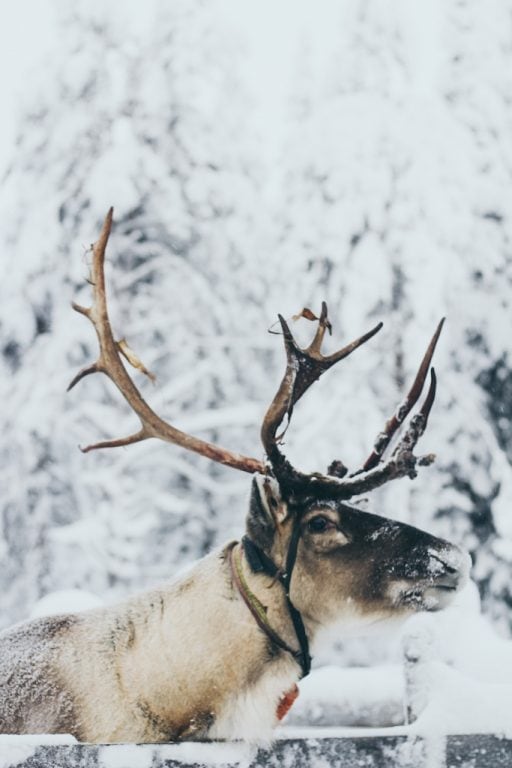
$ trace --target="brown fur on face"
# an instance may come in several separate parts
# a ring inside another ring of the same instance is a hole
[[[457,547],[414,527],[362,511],[352,505],[335,500],[285,504],[279,495],[278,485],[266,479],[254,482],[247,531],[277,563],[284,566],[293,528],[300,525],[299,541],[290,590],[292,602],[305,618],[323,626],[344,619],[368,619],[394,617],[420,610],[435,611],[445,606],[466,580],[468,572],[468,556]]]

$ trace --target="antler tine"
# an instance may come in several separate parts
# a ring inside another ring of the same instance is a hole
[[[431,379],[429,389],[422,407],[411,419],[407,429],[395,448],[390,458],[381,465],[359,475],[355,475],[345,483],[350,486],[350,480],[359,480],[363,485],[360,491],[355,484],[352,490],[354,496],[356,493],[367,492],[382,485],[390,480],[407,476],[413,480],[417,474],[416,465],[427,466],[433,463],[435,459],[435,454],[428,454],[417,458],[413,453],[419,439],[424,433],[427,425],[430,412],[435,399],[436,389],[436,377],[434,368],[430,369]]]
[[[437,380],[434,367],[430,368],[431,377],[431,381],[427,395],[427,396],[419,412],[422,416],[424,421],[423,432],[425,431],[430,413],[432,407],[435,399],[436,391]]]
[[[99,368],[97,363],[94,363],[81,369],[72,380],[68,386],[66,391],[68,392],[72,390],[76,384],[88,375],[93,374],[91,373],[101,372],[101,369]]]
[[[277,393],[267,411],[262,424],[261,437],[264,448],[272,466],[282,465],[284,459],[277,446],[281,436],[276,438],[276,433],[285,416],[290,420],[295,405],[312,384],[319,379],[321,375],[336,363],[349,355],[357,348],[366,342],[382,328],[382,322],[368,332],[331,355],[325,356],[321,353],[321,346],[326,330],[331,328],[328,318],[327,304],[323,302],[317,329],[311,345],[304,349],[300,348],[294,338],[285,319],[278,315],[282,329],[287,359],[286,370]]]
[[[91,444],[83,448],[79,447],[82,453],[87,453],[94,450],[108,448],[122,447],[139,442],[147,438],[147,436],[143,429],[125,438],[114,439]]]
[[[321,347],[326,330],[332,331],[331,325],[328,319],[328,311],[326,302],[322,300],[321,311],[316,332],[314,337],[311,343],[307,349],[310,354],[321,354]]]
[[[396,432],[402,424],[420,397],[429,368],[437,343],[446,318],[442,318],[428,346],[410,390],[391,418],[387,422],[384,429],[376,438],[373,449],[371,453],[363,465],[362,471],[366,471],[376,466],[381,460],[383,455]]]
[[[101,448],[125,446],[151,438],[157,438],[180,446],[217,462],[249,473],[263,472],[265,468],[261,461],[232,452],[206,441],[201,440],[181,431],[159,417],[146,402],[124,367],[120,354],[121,352],[131,364],[150,375],[129,349],[124,340],[117,342],[113,336],[108,313],[104,271],[105,253],[111,230],[113,217],[113,208],[109,209],[98,240],[92,247],[93,254],[91,284],[93,289],[93,302],[90,309],[73,303],[73,309],[88,318],[94,326],[98,339],[100,349],[99,356],[96,362],[82,369],[74,378],[68,388],[70,389],[86,376],[93,373],[101,372],[108,376],[117,387],[130,407],[137,415],[141,423],[141,429],[128,437],[96,443],[81,449],[86,452]]]
[[[348,499],[381,486],[391,480],[407,476],[415,478],[417,465],[427,465],[433,462],[435,457],[431,454],[420,457],[414,455],[415,446],[425,430],[430,412],[435,399],[436,387],[435,370],[431,368],[431,381],[427,395],[420,409],[411,419],[407,428],[389,458],[385,462],[376,463],[348,476],[331,474],[325,475],[319,473],[307,474],[294,469],[278,448],[278,439],[274,436],[286,412],[290,416],[294,405],[310,385],[331,365],[348,354],[377,332],[381,324],[327,359],[319,353],[319,346],[328,323],[326,310],[323,309],[315,337],[309,348],[302,350],[298,347],[285,321],[280,317],[287,354],[287,368],[277,394],[265,417],[262,437],[273,472],[284,487],[284,491],[290,495],[298,494],[304,497]],[[385,432],[381,438],[386,448],[391,438],[419,399],[436,345],[444,322],[444,317],[439,324],[424,356],[412,387],[397,413],[387,424]]]
[[[367,471],[363,471],[341,480],[327,476],[314,475],[314,491],[317,496],[332,497],[347,499],[359,494],[366,493],[385,484],[389,481],[407,476],[413,480],[417,474],[416,465],[425,466],[432,464],[435,459],[434,453],[418,457],[414,455],[414,450],[419,439],[423,434],[426,428],[430,412],[435,399],[436,389],[436,377],[434,368],[430,368],[431,380],[428,392],[421,409],[412,417],[408,426],[389,459]]]
[[[414,455],[415,446],[426,428],[429,414],[435,398],[436,386],[436,377],[432,367],[430,387],[422,407],[412,418],[405,432],[389,458],[377,466],[342,479],[332,476],[318,473],[308,474],[295,470],[279,452],[277,459],[278,474],[287,476],[291,491],[317,498],[335,498],[345,500],[373,490],[392,480],[407,476],[413,479],[417,474],[416,467],[430,465],[435,459],[433,453],[418,457]]]

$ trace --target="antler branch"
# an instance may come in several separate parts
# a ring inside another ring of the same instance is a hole
[[[284,318],[278,315],[282,329],[287,359],[286,371],[277,393],[267,411],[262,425],[261,438],[266,452],[271,462],[282,435],[276,437],[276,433],[285,416],[290,420],[295,405],[312,384],[318,380],[320,376],[336,363],[348,356],[356,349],[367,341],[381,329],[383,324],[381,322],[368,332],[331,355],[325,356],[321,353],[321,345],[327,328],[330,328],[326,303],[322,301],[322,308],[316,332],[313,340],[307,348],[301,349],[296,342]]]
[[[387,422],[384,429],[376,438],[372,452],[366,461],[363,466],[363,470],[368,470],[377,465],[395,433],[399,429],[418,400],[420,396],[441,331],[446,318],[442,318],[437,327],[423,358],[412,386],[406,396],[393,415]]]
[[[384,461],[383,456],[397,430],[401,427],[420,397],[444,320],[440,322],[424,356],[412,386],[403,402],[378,436],[371,453],[361,469],[348,476],[342,462],[333,462],[326,475],[318,473],[306,474],[294,469],[278,447],[283,436],[276,434],[286,416],[290,422],[295,405],[309,388],[332,366],[349,355],[376,334],[382,328],[382,322],[333,354],[323,355],[321,349],[326,330],[331,331],[327,308],[324,301],[312,343],[304,349],[298,346],[284,318],[279,314],[287,360],[285,374],[263,421],[261,435],[269,464],[232,452],[183,432],[159,417],[146,402],[125,368],[122,358],[149,377],[155,379],[129,347],[125,339],[114,340],[108,313],[104,269],[105,253],[111,230],[113,213],[112,207],[106,217],[98,240],[92,247],[93,256],[90,281],[94,294],[91,308],[73,303],[74,310],[87,317],[94,326],[99,341],[99,355],[96,361],[79,371],[70,384],[68,390],[91,373],[103,373],[110,378],[139,419],[141,428],[127,437],[103,441],[87,446],[84,452],[102,448],[125,446],[151,438],[157,438],[182,447],[217,462],[249,473],[269,471],[269,466],[279,482],[284,495],[309,494],[319,497],[348,498],[371,490],[393,479],[406,476],[415,477],[417,466],[432,463],[434,456],[415,457],[414,450],[418,440],[424,432],[435,397],[436,377],[432,367],[429,391],[421,408],[410,420],[408,426],[389,458]],[[302,315],[311,319],[317,319],[310,310],[303,310]]]
[[[320,348],[326,329],[330,327],[324,302],[312,344],[306,349],[299,348],[283,318],[279,316],[282,328],[287,357],[287,365],[284,378],[263,422],[262,439],[272,470],[285,493],[346,499],[372,490],[391,480],[406,476],[415,478],[417,465],[427,465],[433,462],[434,456],[415,457],[414,450],[417,442],[425,430],[430,412],[435,398],[436,384],[435,370],[431,368],[431,383],[425,400],[419,412],[412,417],[406,430],[390,457],[382,462],[382,457],[392,438],[404,421],[420,397],[432,358],[444,321],[440,322],[423,358],[411,389],[393,417],[387,422],[384,432],[379,435],[373,450],[362,469],[345,478],[345,469],[339,461],[332,464],[331,474],[325,475],[319,473],[307,474],[295,469],[284,456],[279,448],[280,436],[275,437],[280,424],[286,414],[290,418],[295,404],[309,387],[330,367],[367,341],[382,327],[382,323],[334,354],[326,357],[321,354]]]
[[[141,423],[141,429],[128,437],[96,443],[83,449],[84,452],[107,447],[117,447],[135,443],[151,438],[157,438],[180,446],[219,463],[250,473],[265,471],[264,464],[256,459],[237,454],[183,432],[162,419],[154,412],[144,399],[124,367],[120,353],[146,374],[150,375],[129,349],[123,339],[119,342],[114,340],[108,313],[104,271],[105,252],[112,226],[113,208],[110,209],[105,219],[98,241],[92,247],[93,253],[91,283],[93,290],[93,302],[91,307],[84,307],[73,303],[73,309],[88,318],[94,326],[98,339],[100,350],[97,361],[81,370],[70,383],[68,390],[72,389],[81,379],[90,374],[100,372],[108,376],[117,387],[131,408],[137,415]]]

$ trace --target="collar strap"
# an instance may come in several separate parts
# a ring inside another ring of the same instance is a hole
[[[244,593],[245,586],[249,589],[247,584],[236,578],[239,574],[235,572],[232,549],[231,558],[233,576],[241,595],[248,606],[260,627],[274,643],[291,654],[296,661],[300,664],[302,672],[301,677],[307,676],[311,669],[311,658],[309,650],[309,643],[301,614],[294,606],[289,596],[289,587],[292,573],[296,558],[301,526],[297,524],[294,528],[291,539],[286,562],[286,572],[284,573],[275,564],[249,537],[244,536],[241,545],[251,570],[256,573],[265,573],[270,576],[278,579],[284,588],[287,607],[296,634],[300,649],[296,651],[290,648],[271,628],[266,617],[266,608],[257,600],[263,610],[264,626],[259,621],[261,611],[254,611]],[[266,630],[271,629],[272,635]],[[280,642],[275,642],[277,637]]]
[[[274,644],[292,655],[297,662],[302,665],[300,651],[296,651],[283,640],[271,626],[267,617],[267,609],[251,590],[244,576],[242,566],[241,556],[242,544],[239,554],[235,553],[236,543],[231,546],[229,554],[230,563],[233,580],[240,594],[256,621],[258,625],[272,642]]]

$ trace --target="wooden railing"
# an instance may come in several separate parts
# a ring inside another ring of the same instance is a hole
[[[320,729],[317,737],[311,730],[307,738],[279,738],[267,750],[238,743],[192,743],[157,745],[148,744],[140,745],[35,744],[18,737],[12,741],[0,739],[0,765],[4,768],[199,768],[210,766],[217,768],[281,768],[286,765],[295,768],[316,768],[320,766],[342,766],[346,768],[459,768],[512,768],[512,741],[495,735],[475,735],[436,737],[393,735],[383,736],[345,737],[327,734],[325,729]]]

